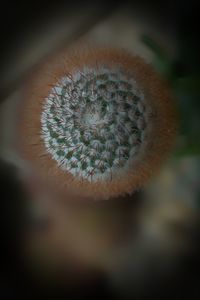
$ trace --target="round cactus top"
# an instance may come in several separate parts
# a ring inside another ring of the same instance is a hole
[[[133,193],[145,185],[168,155],[174,143],[177,127],[175,107],[169,87],[152,66],[139,57],[118,49],[99,48],[85,49],[76,44],[69,49],[63,49],[59,54],[55,53],[36,67],[30,75],[25,86],[19,121],[19,131],[17,142],[21,155],[29,162],[34,172],[41,180],[65,195],[71,194],[78,199],[95,199],[101,200]]]
[[[91,68],[85,67],[81,70],[74,71],[74,73],[65,75],[53,86],[45,100],[41,116],[41,122],[42,136],[47,150],[52,156],[62,170],[69,172],[75,176],[90,181],[102,181],[111,180],[126,173],[130,166],[132,161],[136,159],[145,136],[145,130],[148,123],[145,109],[146,107],[144,96],[137,85],[136,81],[123,70],[119,68],[104,66]]]

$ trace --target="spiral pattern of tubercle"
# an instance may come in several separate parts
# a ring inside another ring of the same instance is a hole
[[[132,161],[136,160],[145,137],[147,122],[144,94],[139,89],[134,79],[120,69],[113,69],[105,66],[96,68],[84,68],[62,77],[50,91],[44,102],[41,118],[42,136],[47,150],[57,162],[60,168],[71,173],[74,177],[94,182],[98,181],[111,180],[126,173],[131,165]]]

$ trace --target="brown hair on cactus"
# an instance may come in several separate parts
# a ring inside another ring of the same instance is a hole
[[[173,99],[167,85],[155,72],[152,66],[148,64],[141,58],[130,54],[123,50],[100,48],[79,51],[72,49],[56,55],[43,63],[34,71],[26,82],[20,108],[18,132],[17,136],[20,154],[31,163],[43,178],[63,191],[70,191],[76,195],[97,199],[105,199],[133,192],[144,185],[160,165],[169,152],[173,144],[176,130],[176,120]]]

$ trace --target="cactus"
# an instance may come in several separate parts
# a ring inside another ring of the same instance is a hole
[[[62,169],[69,172],[75,176],[91,181],[106,180],[111,180],[121,174],[126,172],[130,165],[130,161],[136,159],[139,150],[144,138],[146,124],[148,123],[148,117],[145,111],[145,102],[144,95],[139,89],[134,79],[127,74],[122,70],[114,68],[104,67],[97,68],[85,68],[62,78],[56,84],[51,90],[44,103],[41,119],[42,136],[44,140],[47,150]]]
[[[41,64],[28,81],[25,87],[24,99],[19,118],[21,125],[18,140],[23,157],[29,161],[40,176],[63,191],[67,191],[84,198],[107,199],[133,192],[144,185],[160,165],[169,152],[173,144],[176,130],[176,115],[171,95],[168,87],[156,73],[151,65],[147,64],[142,58],[131,55],[122,50],[112,49],[92,49],[84,51],[78,51],[76,45],[72,50],[66,51]]]

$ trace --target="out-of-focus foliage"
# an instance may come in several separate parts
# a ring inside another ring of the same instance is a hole
[[[143,43],[154,52],[154,57],[153,64],[157,71],[168,80],[174,93],[178,108],[179,120],[179,132],[181,140],[180,146],[178,146],[175,153],[176,157],[191,155],[200,155],[200,132],[199,128],[200,110],[200,76],[198,59],[199,61],[199,53],[191,43],[189,34],[188,36],[180,37],[178,41],[178,52],[177,57],[173,58],[149,36],[145,35],[142,38]]]

